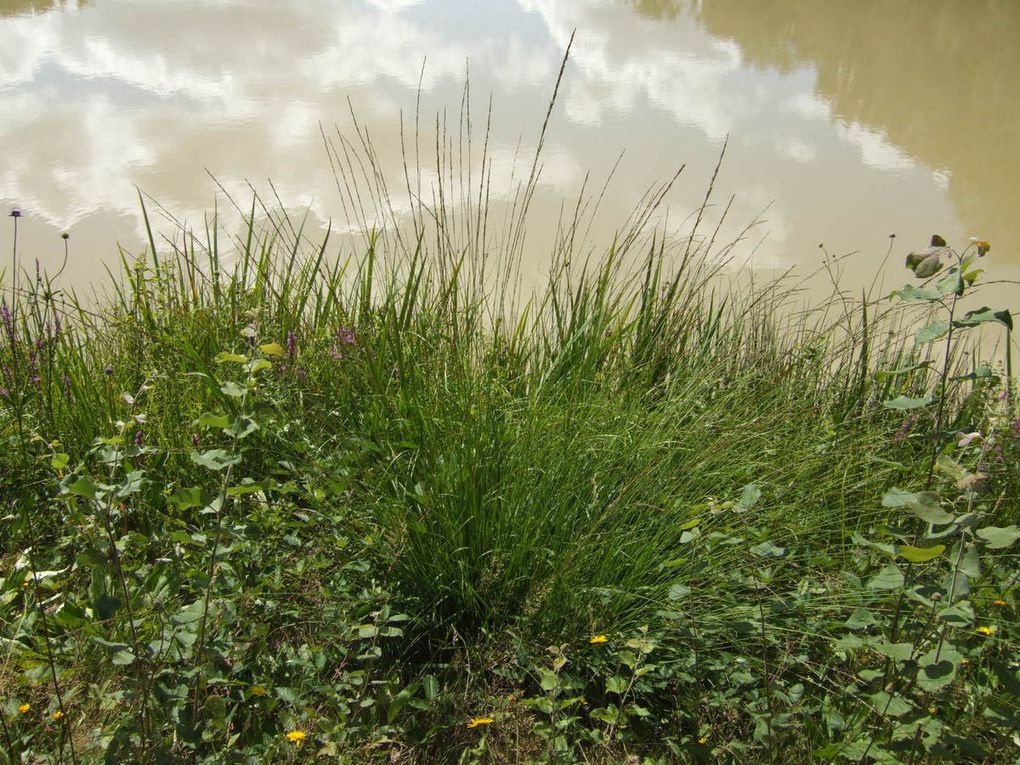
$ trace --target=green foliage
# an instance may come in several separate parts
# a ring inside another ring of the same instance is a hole
[[[321,246],[302,259],[281,226],[260,235],[252,217],[231,267],[209,240],[207,265],[191,251],[125,264],[124,287],[101,315],[40,292],[28,295],[0,349],[14,384],[0,403],[2,538],[0,565],[0,756],[15,761],[250,763],[333,759],[343,762],[677,762],[823,760],[864,762],[1009,761],[1017,729],[1016,604],[1020,437],[1008,366],[956,364],[965,332],[1013,329],[1008,311],[957,312],[979,279],[972,261],[939,244],[936,284],[897,290],[905,305],[931,309],[914,347],[907,331],[876,347],[885,327],[866,303],[837,326],[783,310],[780,284],[717,304],[707,252],[669,269],[668,249],[654,246],[637,274],[623,270],[624,248],[610,250],[601,269],[578,274],[563,264],[523,307],[504,305],[503,278],[473,271],[460,248],[438,237],[435,252],[370,239],[364,260],[331,265]],[[918,274],[935,268],[930,253],[915,264]]]

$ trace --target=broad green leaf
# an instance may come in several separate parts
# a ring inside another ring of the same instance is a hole
[[[111,658],[112,664],[119,666],[127,666],[134,662],[135,658],[134,654],[127,650],[121,650],[114,653]]]
[[[889,563],[877,573],[868,580],[868,590],[897,590],[902,588],[904,580],[903,573],[895,563]]]
[[[957,376],[950,378],[955,381],[972,380],[979,380],[986,379],[993,382],[997,382],[999,378],[989,366],[979,366],[969,373],[965,375]]]
[[[225,363],[236,363],[240,364],[247,363],[248,358],[245,356],[224,351],[217,354],[214,359],[216,363],[222,364]]]
[[[962,295],[964,291],[964,282],[962,278],[958,267],[954,266],[948,270],[944,276],[936,282],[936,290],[943,296],[948,296],[954,294],[958,296]]]
[[[903,586],[904,582],[904,576],[898,567],[891,563],[887,565],[867,583],[867,588],[871,590],[890,590],[897,589]]]
[[[861,629],[873,626],[879,623],[874,614],[869,610],[862,607],[857,607],[844,624],[850,629]]]
[[[898,661],[905,661],[909,659],[913,652],[913,643],[892,643],[884,641],[873,646],[874,650],[883,655]]]
[[[244,396],[248,390],[247,386],[245,386],[234,381],[227,381],[221,385],[220,391],[230,397],[239,398]]]
[[[271,343],[260,345],[259,348],[264,354],[272,356],[283,356],[287,353],[280,344],[272,341]]]
[[[923,327],[915,332],[915,345],[919,345],[935,341],[941,338],[947,334],[950,328],[950,323],[946,320],[938,319]]]
[[[871,703],[874,710],[879,714],[891,717],[899,717],[913,710],[913,707],[904,699],[900,696],[896,695],[891,695],[884,691],[881,691],[871,696]]]
[[[923,492],[913,493],[894,487],[883,495],[882,506],[889,508],[906,508],[925,521],[935,524],[944,524],[953,521],[956,516],[947,512],[940,507],[937,495],[931,492]]]
[[[751,483],[743,487],[741,497],[737,505],[737,509],[744,511],[751,509],[760,500],[762,493],[760,488],[757,484]]]
[[[786,549],[778,546],[770,541],[765,541],[750,548],[751,553],[759,557],[773,559],[783,557],[786,553]]]
[[[930,396],[922,398],[913,398],[901,395],[894,399],[882,402],[882,405],[888,408],[900,410],[911,410],[927,406],[931,404],[933,400]]]
[[[938,290],[934,288],[921,288],[908,284],[901,288],[892,292],[889,297],[898,297],[904,301],[930,301],[939,299],[942,296]]]
[[[127,497],[141,490],[144,482],[144,471],[138,470],[127,474],[120,488],[117,492],[117,496],[121,498]]]
[[[608,693],[621,694],[625,693],[629,684],[626,678],[619,676],[612,676],[606,679],[606,690]]]
[[[978,529],[976,533],[978,537],[985,541],[987,547],[991,549],[1002,549],[1010,547],[1020,536],[1020,529],[1015,525],[1004,527],[998,527],[990,526]]]
[[[924,548],[909,546],[900,546],[897,551],[898,556],[912,563],[922,563],[930,561],[940,556],[945,549],[945,545],[936,545]]]
[[[85,476],[76,477],[74,476],[68,476],[61,484],[62,488],[68,493],[83,497],[90,500],[96,500],[97,487],[89,477]]]
[[[241,416],[234,420],[232,424],[223,430],[227,435],[238,440],[243,439],[260,428],[255,421],[250,418],[245,416]]]
[[[231,465],[235,465],[241,462],[241,455],[237,454],[232,455],[221,449],[214,449],[202,453],[194,452],[191,453],[191,459],[194,463],[215,471],[219,471]]]
[[[230,422],[229,418],[225,415],[209,413],[202,414],[195,422],[196,426],[215,428],[225,428],[229,426]]]
[[[180,488],[169,497],[169,501],[182,511],[196,507],[202,507],[205,503],[203,497],[201,488],[197,487],[183,488]]]
[[[273,368],[272,367],[272,363],[265,359],[259,359],[252,362],[250,368],[251,373],[255,374],[261,371]]]
[[[69,455],[65,453],[54,453],[51,459],[51,467],[56,470],[63,470],[69,463]]]
[[[675,583],[669,587],[668,596],[671,600],[678,600],[690,594],[693,591],[688,587],[679,583]]]
[[[971,327],[990,322],[996,322],[1001,324],[1011,330],[1013,329],[1013,322],[1011,314],[1008,310],[996,310],[986,307],[970,311],[961,319],[954,320],[953,324],[957,327]]]
[[[936,647],[918,659],[917,685],[923,690],[931,692],[938,690],[952,682],[963,657],[950,644],[944,643],[940,649]]]
[[[969,601],[960,601],[939,611],[938,615],[938,619],[953,626],[959,627],[966,626],[974,622],[975,614],[973,608]]]

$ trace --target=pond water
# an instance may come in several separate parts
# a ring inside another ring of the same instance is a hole
[[[890,2],[611,0],[192,0],[0,0],[0,204],[22,208],[19,235],[23,259],[39,257],[45,267],[59,262],[61,230],[72,233],[71,279],[83,284],[117,256],[116,243],[140,252],[145,240],[136,187],[199,229],[206,211],[226,203],[213,175],[228,192],[244,195],[248,181],[264,192],[269,178],[283,203],[308,213],[313,226],[344,222],[320,127],[350,130],[353,111],[383,157],[400,161],[399,124],[413,121],[420,90],[421,119],[431,124],[443,109],[455,124],[468,77],[476,132],[492,97],[493,199],[507,191],[515,151],[526,157],[535,145],[567,41],[577,31],[545,143],[528,267],[540,272],[549,248],[540,238],[585,181],[598,188],[624,152],[598,214],[594,236],[609,237],[651,184],[686,166],[668,201],[676,233],[683,233],[686,215],[700,204],[724,141],[729,145],[715,188],[720,206],[735,195],[728,219],[734,233],[757,216],[762,220],[736,254],[759,269],[816,268],[822,242],[831,253],[855,253],[843,261],[849,283],[870,283],[896,232],[894,263],[936,231],[957,245],[974,236],[990,240],[998,279],[1017,279],[1020,265],[1020,3],[1013,0],[901,0]],[[9,251],[11,227],[2,226],[0,246]]]

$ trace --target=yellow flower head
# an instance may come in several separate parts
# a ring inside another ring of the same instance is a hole
[[[63,711],[57,710],[52,713],[52,717],[54,721],[59,721],[64,715]]]
[[[993,601],[992,605],[996,606],[997,607],[1005,607],[1008,605],[1006,601],[1002,599],[997,599]]]
[[[704,736],[702,737],[701,737],[697,740],[699,744],[703,746],[707,744],[708,742],[708,738]]]
[[[602,644],[608,642],[607,636],[603,634],[598,634],[591,637],[589,641],[592,644]]]
[[[255,685],[250,687],[250,693],[254,696],[266,696],[268,692],[266,688],[259,685]]]
[[[467,722],[466,727],[471,728],[482,726],[489,725],[495,722],[494,718],[486,717],[475,717],[477,718],[472,718]]]
[[[306,737],[306,733],[302,731],[298,730],[292,730],[286,734],[286,738],[292,742],[298,744],[302,742]]]
[[[18,708],[19,714],[25,714],[29,712],[31,708],[31,705],[27,703],[22,703]]]
[[[980,634],[986,636],[992,636],[996,631],[996,626],[980,626],[975,630]]]
[[[970,661],[970,660],[966,658],[962,658],[964,659],[961,659],[961,665],[964,666],[969,665]]]

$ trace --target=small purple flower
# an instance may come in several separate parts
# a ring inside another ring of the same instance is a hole
[[[139,448],[142,448],[144,445],[144,430],[140,428],[135,432],[134,439],[134,445]]]
[[[6,387],[0,387],[0,398],[10,398],[10,390]]]
[[[22,212],[20,208],[16,207],[12,207],[10,210],[9,217],[18,218],[22,217]]]
[[[107,365],[104,369],[104,374],[107,376],[111,376],[113,373],[113,369],[111,365]]]
[[[191,435],[191,441],[194,447],[197,448],[201,445],[201,439],[199,434],[196,433]]]
[[[287,354],[290,359],[296,358],[297,352],[297,339],[295,333],[292,331],[288,331],[286,335]]]
[[[337,330],[336,337],[339,342],[345,345],[354,345],[356,342],[356,336],[353,328],[341,327]]]
[[[73,398],[71,383],[71,381],[69,377],[66,373],[62,373],[61,376],[64,392],[65,398],[69,400]]]

